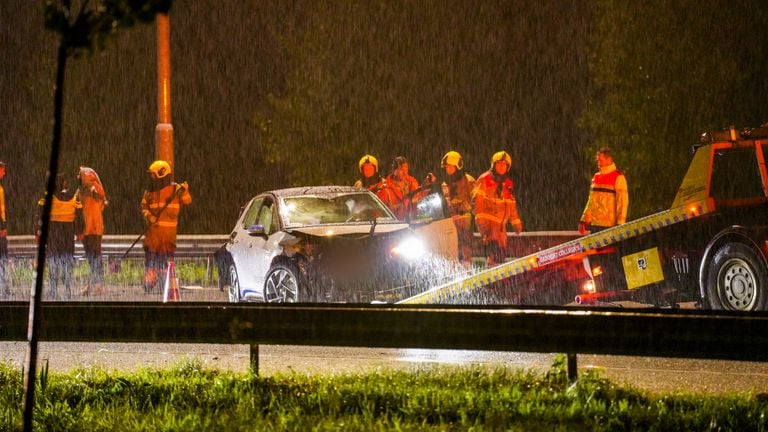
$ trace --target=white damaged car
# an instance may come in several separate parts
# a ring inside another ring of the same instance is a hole
[[[438,283],[443,282],[455,252],[455,231],[450,235],[451,220],[433,217],[441,210],[422,205],[423,215],[419,224],[444,238],[434,244],[443,251],[430,250],[427,243],[405,222],[397,220],[390,210],[371,192],[347,186],[321,186],[292,188],[265,192],[253,198],[244,206],[227,242],[215,253],[220,289],[227,291],[230,302],[251,301],[266,302],[392,302],[418,293]],[[433,196],[431,202],[441,205]]]

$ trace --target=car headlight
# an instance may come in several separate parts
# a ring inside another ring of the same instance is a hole
[[[415,237],[408,237],[392,248],[391,252],[395,255],[408,259],[417,259],[423,257],[426,253],[426,248],[423,241]]]

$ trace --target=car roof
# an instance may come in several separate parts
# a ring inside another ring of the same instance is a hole
[[[365,190],[351,186],[306,186],[302,187],[299,187],[280,189],[267,192],[281,198],[308,195],[346,193],[365,193]]]

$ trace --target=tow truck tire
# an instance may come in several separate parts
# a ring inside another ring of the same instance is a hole
[[[717,310],[754,311],[764,311],[768,309],[768,272],[765,261],[750,247],[741,243],[728,243],[717,250],[709,266],[707,274],[707,294],[711,308]]]

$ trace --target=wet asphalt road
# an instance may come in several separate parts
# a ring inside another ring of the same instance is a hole
[[[543,372],[549,368],[556,354],[516,353],[449,350],[354,348],[262,345],[259,349],[259,373],[265,375],[287,372],[336,374],[369,372],[381,369],[400,369],[413,370],[436,367],[459,367],[473,365],[527,369]],[[708,393],[751,392],[768,393],[768,363],[590,355],[578,355],[579,374],[593,369],[613,380],[656,392],[683,390]],[[47,361],[51,370],[64,371],[95,366],[108,370],[131,371],[146,367],[169,367],[185,359],[195,359],[206,367],[244,372],[249,368],[249,347],[244,345],[197,344],[97,343],[65,343],[41,342],[39,356],[41,362]],[[109,287],[105,295],[95,296],[74,295],[70,300],[97,301],[162,301],[161,294],[145,295],[139,286]],[[192,287],[181,286],[181,301],[226,302],[226,294],[214,288]],[[0,342],[0,361],[23,367],[27,346],[27,342]],[[13,300],[28,299],[28,294],[14,289]]]

